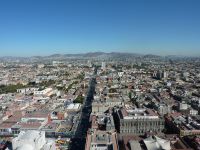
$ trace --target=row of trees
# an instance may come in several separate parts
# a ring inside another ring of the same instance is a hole
[[[0,94],[13,93],[17,92],[17,89],[32,87],[48,87],[55,84],[56,82],[53,80],[47,80],[49,81],[44,81],[40,83],[30,82],[26,85],[21,84],[11,85],[0,85]]]
[[[15,85],[0,85],[0,94],[9,93],[13,93],[17,92],[17,89],[28,87],[21,84],[17,84]]]

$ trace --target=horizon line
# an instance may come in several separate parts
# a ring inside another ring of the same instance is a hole
[[[78,54],[82,55],[92,53],[102,53],[107,54],[116,53],[121,54],[119,53],[124,54],[128,54],[143,55],[143,56],[147,55],[151,55],[163,57],[171,56],[184,57],[200,57],[200,54],[189,55],[179,54],[180,55],[174,54],[165,54],[161,55],[163,54],[148,53],[144,53],[128,52],[117,52],[115,51],[111,52],[97,51],[93,51],[95,52],[89,51],[91,52],[85,52],[69,53],[55,53],[43,55],[37,55],[21,56],[7,55],[1,56],[0,54],[0,58],[5,57],[15,57],[24,58],[39,57],[49,57],[53,55],[80,55]]]

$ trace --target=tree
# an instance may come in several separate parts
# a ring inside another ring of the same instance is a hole
[[[82,73],[78,75],[77,78],[78,79],[83,80],[85,78],[85,74],[83,73]]]
[[[15,85],[1,85],[0,88],[0,94],[9,93],[13,93],[17,92],[17,89],[25,88],[28,87],[21,84],[17,84]]]
[[[131,101],[132,97],[132,93],[131,90],[128,94],[128,95]]]
[[[82,95],[78,95],[76,99],[75,98],[74,103],[79,103],[83,104],[84,98]]]

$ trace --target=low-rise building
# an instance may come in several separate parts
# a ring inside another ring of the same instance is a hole
[[[116,132],[111,130],[111,131],[107,132],[109,131],[92,130],[92,129],[88,131],[86,141],[85,150],[119,150],[117,134]]]

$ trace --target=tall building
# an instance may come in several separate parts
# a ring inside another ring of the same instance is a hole
[[[169,72],[165,71],[163,73],[163,78],[166,79],[168,78],[168,73]]]
[[[106,62],[102,62],[101,69],[104,70],[106,69]]]
[[[90,60],[89,59],[87,63],[88,67],[92,67],[92,64]]]
[[[167,79],[168,77],[168,72],[167,71],[163,71],[159,70],[160,71],[156,71],[153,73],[153,77],[160,80],[163,79]]]

